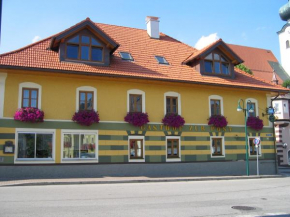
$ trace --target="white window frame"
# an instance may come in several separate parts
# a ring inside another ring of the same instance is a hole
[[[258,106],[259,108],[258,104],[258,100],[257,100],[253,98],[247,98],[245,101],[245,108],[247,108],[247,104],[250,99],[251,103],[255,103],[255,105],[256,117],[260,116],[259,115],[259,113]]]
[[[15,146],[14,163],[17,164],[48,164],[55,163],[55,152],[56,130],[54,129],[36,129],[20,128],[16,128],[15,133]],[[17,158],[18,154],[18,134],[21,133],[40,133],[51,134],[53,135],[52,140],[52,158]]]
[[[128,136],[128,162],[145,162],[145,137],[143,136]],[[143,158],[141,159],[130,159],[130,140],[133,139],[143,140]]]
[[[225,150],[225,143],[224,136],[210,136],[210,150],[211,158],[225,158],[226,155]],[[213,155],[212,150],[212,140],[215,138],[221,138],[222,140],[222,151],[223,155],[217,156]]]
[[[259,151],[259,155],[258,156],[261,157],[262,155],[262,151],[261,153],[262,149],[261,150],[262,143],[261,138],[257,136],[248,136],[248,151],[249,157],[251,157],[256,158],[257,156],[258,155],[251,155],[250,150],[250,139],[257,138],[261,139],[260,140]]]
[[[42,86],[36,83],[30,82],[22,82],[24,83],[20,83],[19,86],[18,104],[18,108],[21,108],[22,106],[22,94],[23,88],[33,88],[38,89],[38,109],[41,109],[42,95]]]
[[[180,136],[166,136],[165,144],[166,148],[166,155],[165,153],[166,157],[166,162],[180,162],[181,160],[181,140]],[[167,140],[169,139],[178,139],[179,141],[179,154],[178,158],[168,158],[167,155],[168,151],[167,150]]]
[[[220,100],[220,103],[221,115],[224,115],[223,101],[223,97],[222,97],[218,95],[211,95],[208,97],[209,109],[209,118],[211,115],[211,100]]]
[[[137,89],[130,89],[132,90],[128,90],[127,93],[127,114],[130,110],[130,94],[135,94],[142,95],[142,113],[143,113],[147,112],[145,110],[145,92],[141,90]]]
[[[5,101],[4,102],[5,96],[5,86],[7,75],[7,73],[0,73],[0,118],[4,117],[4,103]]]
[[[61,163],[98,163],[99,159],[99,149],[98,134],[99,136],[98,130],[76,130],[65,129],[61,130]],[[69,159],[67,158],[63,158],[63,153],[64,149],[63,145],[64,143],[64,134],[96,134],[95,147],[95,158],[73,158]]]
[[[94,93],[94,99],[93,97],[94,102],[93,104],[93,108],[95,111],[99,111],[97,109],[97,89],[93,87],[89,86],[80,86],[82,87],[78,87],[76,90],[76,112],[79,111],[79,92],[82,91],[90,91]]]
[[[164,117],[166,114],[166,97],[177,97],[178,101],[178,115],[181,115],[181,95],[179,93],[170,91],[171,92],[168,92],[164,93]]]

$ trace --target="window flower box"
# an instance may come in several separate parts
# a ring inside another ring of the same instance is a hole
[[[23,122],[29,122],[33,123],[42,122],[44,121],[44,112],[42,110],[35,108],[29,107],[25,107],[27,108],[21,108],[16,111],[14,116],[14,120],[17,120]]]
[[[220,128],[226,127],[228,123],[226,119],[227,118],[222,115],[212,115],[208,120],[208,125],[211,125],[215,127]]]
[[[99,123],[100,120],[98,112],[97,112],[93,110],[79,110],[77,113],[76,111],[72,118],[73,121],[81,125],[88,126],[92,125],[94,123]]]
[[[124,117],[124,121],[125,121],[137,127],[140,127],[148,123],[149,122],[148,115],[147,113],[136,112],[132,113],[134,112],[130,112]]]
[[[256,117],[248,117],[247,122],[247,126],[257,131],[262,130],[264,125],[263,124],[263,120],[261,120],[258,116]]]
[[[183,126],[185,123],[185,121],[183,117],[177,114],[173,113],[168,113],[170,114],[166,114],[164,118],[162,119],[162,123],[167,126],[174,127],[178,128]]]

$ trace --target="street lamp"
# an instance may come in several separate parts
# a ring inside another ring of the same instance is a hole
[[[249,176],[249,162],[248,145],[248,141],[247,124],[248,112],[251,113],[255,112],[254,111],[252,107],[251,101],[249,100],[246,102],[249,103],[250,107],[248,110],[247,106],[247,104],[245,109],[244,101],[243,99],[239,99],[238,104],[237,110],[238,112],[243,111],[244,111],[245,117],[245,131],[246,153],[246,166],[247,176]],[[242,108],[241,105],[241,101],[242,103]]]

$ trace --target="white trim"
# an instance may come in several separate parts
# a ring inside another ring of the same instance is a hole
[[[166,148],[166,154],[165,152],[166,158],[166,162],[180,162],[181,160],[181,140],[180,136],[166,136],[165,144]],[[167,158],[167,152],[168,154],[167,149],[167,140],[169,139],[178,139],[179,141],[179,157],[177,158]]]
[[[38,89],[38,109],[41,109],[42,95],[42,86],[36,83],[30,82],[22,82],[24,83],[20,83],[19,86],[18,103],[18,108],[21,108],[22,106],[22,89],[25,88],[34,88]]]
[[[143,136],[128,136],[128,162],[145,162],[145,137]],[[132,139],[137,139],[141,140],[139,139],[143,140],[143,159],[130,159],[130,140]]]
[[[95,111],[99,111],[97,109],[97,89],[93,87],[89,86],[80,86],[82,87],[78,87],[76,90],[76,113],[79,109],[79,92],[82,91],[92,91],[94,94],[94,100],[93,98],[94,102],[93,108]]]
[[[98,134],[98,130],[78,130],[62,129],[61,132],[61,163],[98,163],[99,155],[98,156],[99,152]],[[82,158],[76,159],[78,158],[67,159],[63,158],[63,148],[64,138],[64,134],[95,134],[95,158],[91,158],[85,159],[87,158]]]
[[[225,158],[225,145],[224,136],[210,136],[210,150],[211,158]],[[212,153],[212,139],[214,138],[222,138],[222,151],[223,155],[217,156],[213,156]]]
[[[129,95],[132,94],[137,94],[142,95],[142,113],[143,113],[147,112],[145,110],[145,92],[141,90],[135,89],[131,89],[127,91],[127,112],[131,111],[130,110],[130,107],[129,102],[130,104]]]
[[[259,112],[258,107],[259,109],[258,105],[258,101],[256,99],[252,98],[247,98],[245,101],[246,105],[245,106],[247,109],[247,103],[250,99],[251,103],[255,103],[255,105],[256,117],[259,116]]]
[[[4,116],[4,103],[5,101],[4,102],[5,96],[5,86],[7,75],[7,73],[0,73],[0,118]]]
[[[211,115],[211,105],[210,101],[213,99],[214,100],[220,100],[220,107],[221,111],[220,111],[222,116],[223,115],[224,115],[223,101],[223,97],[222,97],[218,95],[211,95],[208,97],[209,103],[209,118]]]
[[[178,109],[177,107],[178,111],[178,115],[181,115],[181,95],[179,93],[175,92],[171,92],[173,91],[164,93],[164,117],[166,114],[166,98],[167,96],[176,97],[178,98]]]
[[[55,163],[55,159],[56,139],[56,130],[54,129],[38,129],[20,128],[16,128],[15,131],[15,146],[14,163],[17,164],[46,164]],[[52,142],[52,158],[32,158],[34,159],[28,158],[17,158],[18,154],[18,133],[42,133],[51,134],[53,135]]]
[[[251,155],[250,152],[250,139],[253,138],[259,138],[261,142],[260,141],[259,150],[259,155],[257,156],[261,157],[262,155],[261,149],[262,143],[261,138],[258,136],[248,136],[248,151],[249,157],[254,158],[258,157],[255,155]]]

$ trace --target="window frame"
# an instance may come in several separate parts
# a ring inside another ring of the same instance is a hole
[[[134,59],[131,54],[132,53],[120,51],[119,54],[122,60],[133,61],[134,61]],[[131,58],[124,58],[122,54],[124,53],[125,55],[125,53],[129,55]]]
[[[205,56],[203,60],[203,74],[210,75],[231,77],[233,72],[232,73],[231,67],[231,63],[224,55],[219,52],[217,52],[213,51]],[[224,74],[222,70],[222,63],[224,63],[228,64],[228,74]],[[206,65],[205,67],[206,62],[211,62],[212,68],[212,72],[206,72]],[[218,62],[220,66],[219,69],[220,69],[220,73],[216,73],[215,70],[215,62]],[[215,54],[219,55],[219,60],[215,60],[214,57]],[[212,55],[212,59],[210,60],[205,58],[210,55]],[[222,57],[225,60],[227,61],[222,61]]]
[[[210,139],[210,150],[211,158],[225,158],[226,155],[225,150],[225,143],[224,136],[211,136]],[[220,155],[214,155],[212,149],[212,144],[213,140],[215,140],[216,139],[221,139],[222,145],[221,143],[221,148],[222,154]]]
[[[164,117],[167,113],[167,97],[176,97],[177,99],[177,114],[180,115],[181,115],[181,96],[180,94],[176,92],[171,91],[169,92],[164,93]]]
[[[141,95],[142,97],[141,101],[142,103],[142,113],[143,113],[147,112],[145,110],[145,92],[141,90],[137,89],[130,89],[132,90],[128,90],[127,93],[127,113],[131,112],[130,111],[130,97],[131,93],[133,95]]]
[[[99,41],[100,40],[96,38],[92,35],[90,34],[78,33],[66,39],[66,40],[64,44],[65,55],[65,59],[73,61],[89,62],[98,63],[104,63],[104,57],[105,59],[104,50],[104,46],[92,45],[92,38],[93,38],[101,44]],[[78,46],[78,58],[69,58],[67,54],[67,45]],[[92,49],[93,47],[102,49],[102,61],[100,61],[92,60]],[[87,60],[81,59],[81,48],[82,46],[86,46],[89,47],[89,53],[88,55],[89,59]],[[81,42],[82,35],[83,36],[89,37],[90,42],[88,44]],[[75,38],[73,37],[79,36],[79,43],[69,42],[69,40]]]
[[[86,102],[88,102],[87,97],[87,95],[91,93],[92,95],[92,102],[93,100],[92,105],[93,108],[91,109],[90,110],[95,110],[94,109],[94,91],[86,91],[80,90],[79,93],[79,110],[82,110],[80,109],[81,105],[81,94],[84,93],[85,95],[85,109],[81,109],[84,110],[89,110],[88,107],[88,103]]]
[[[55,163],[55,152],[56,134],[56,130],[54,129],[36,129],[20,128],[16,128],[15,131],[15,144],[14,163],[17,164],[48,164]],[[52,158],[18,158],[18,140],[19,142],[18,135],[20,133],[24,133],[29,134],[27,133],[36,134],[52,134]]]
[[[166,136],[165,144],[166,148],[166,154],[165,152],[166,158],[166,162],[180,162],[181,160],[181,140],[180,136]],[[178,157],[174,158],[168,157],[168,140],[177,140],[179,141],[178,144],[179,145],[178,150]]]
[[[128,162],[145,162],[145,155],[146,157],[145,148],[145,137],[143,136],[128,136]],[[142,140],[142,158],[131,158],[130,147],[130,141],[132,140]]]
[[[98,163],[99,161],[99,140],[98,135],[99,137],[99,131],[97,130],[78,130],[62,129],[61,132],[61,163],[67,164],[74,163]],[[95,134],[95,158],[65,158],[63,157],[64,145],[64,134],[80,134],[78,135],[85,134]]]
[[[26,88],[22,88],[22,98],[21,103],[22,101],[21,106],[21,108],[33,107],[31,105],[32,98],[31,95],[32,90],[33,91],[37,91],[36,105],[37,106],[32,108],[38,108],[38,98],[39,92],[38,88],[28,88],[24,87]],[[28,101],[29,106],[25,107],[24,107],[23,102],[24,104],[24,91],[27,90],[29,91],[29,96],[28,100],[29,102]]]
[[[83,86],[76,88],[76,112],[79,111],[80,101],[80,92],[93,92],[93,109],[94,111],[98,111],[97,108],[97,89],[93,87],[89,86]]]
[[[132,113],[142,113],[142,95],[140,94],[129,94],[129,112]],[[140,97],[141,99],[141,103],[140,101],[141,105],[141,111],[132,111],[131,108],[132,107],[136,109],[138,104],[137,99],[137,97]],[[132,102],[131,98],[134,98],[134,106],[131,106],[131,102]]]
[[[210,117],[212,116],[211,111],[211,100],[219,100],[220,102],[220,109],[221,115],[224,115],[223,101],[223,97],[222,97],[218,95],[211,95],[207,98],[209,99],[208,103],[209,101],[209,117]]]
[[[18,108],[22,108],[23,90],[24,89],[37,89],[38,91],[37,108],[40,109],[41,109],[42,93],[42,86],[36,83],[30,82],[24,82],[19,84],[18,103]]]
[[[256,138],[259,138],[261,142],[260,141],[259,149],[259,153],[258,157],[262,157],[262,149],[261,145],[262,147],[262,142],[260,137],[258,136],[248,136],[248,151],[249,157],[257,157],[257,155],[255,154],[251,154],[251,148],[250,141]],[[253,143],[254,149],[256,149],[254,144]]]
[[[169,65],[169,63],[166,59],[165,57],[157,55],[155,55],[155,58],[158,63],[158,64],[165,65]],[[161,62],[157,59],[159,58],[163,58],[164,62]]]
[[[250,99],[251,103],[255,103],[255,110],[256,116],[254,117],[258,117],[259,116],[259,112],[258,107],[259,109],[258,105],[258,101],[254,98],[248,98],[245,100],[246,104],[246,108],[248,108],[247,105],[248,107],[248,102]],[[248,113],[248,117],[251,117],[249,115]]]

